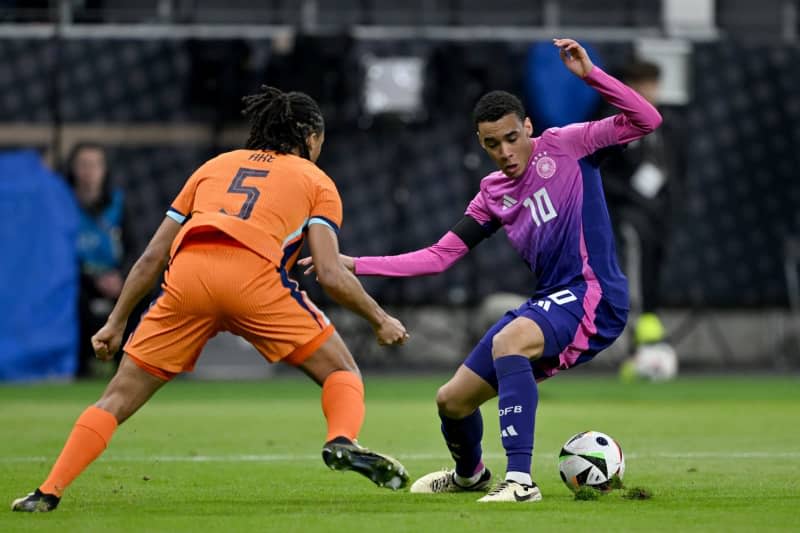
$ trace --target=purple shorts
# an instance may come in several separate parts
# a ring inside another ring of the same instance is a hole
[[[550,377],[558,372],[588,362],[598,353],[612,344],[623,331],[627,318],[627,309],[614,307],[601,298],[594,309],[585,310],[583,300],[568,290],[562,290],[546,296],[529,299],[517,309],[509,311],[488,330],[463,363],[497,390],[498,384],[492,354],[493,337],[509,323],[518,317],[525,317],[535,322],[541,329],[544,335],[544,349],[541,357],[530,362],[536,380],[541,381]]]

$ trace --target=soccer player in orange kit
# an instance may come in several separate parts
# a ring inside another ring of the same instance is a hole
[[[371,322],[379,344],[403,343],[409,337],[402,323],[385,312],[364,290],[356,277],[340,264],[337,234],[342,220],[342,203],[333,181],[315,165],[324,141],[324,121],[317,103],[307,95],[263,86],[260,93],[243,98],[251,129],[246,148],[224,153],[202,164],[186,182],[148,246],[130,272],[116,306],[92,340],[97,357],[107,361],[119,350],[128,316],[168,265],[161,292],[125,345],[123,360],[100,399],[81,414],[48,477],[33,493],[12,502],[13,511],[53,511],[68,485],[103,452],[117,427],[139,409],[162,385],[183,371],[191,371],[205,343],[219,331],[228,331],[249,340],[269,362],[282,361],[298,367],[322,387],[322,406],[328,428],[321,456],[331,469],[356,471],[380,486],[396,489],[407,485],[409,475],[397,460],[361,447],[355,441],[364,420],[364,391],[360,372],[350,352],[324,313],[317,308],[288,274],[307,238],[320,283],[333,299]]]

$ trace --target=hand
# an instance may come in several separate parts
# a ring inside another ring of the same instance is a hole
[[[562,60],[569,70],[574,74],[582,78],[588,75],[594,65],[591,61],[585,49],[578,43],[574,40],[570,39],[553,39],[553,44],[560,49],[559,53]]]
[[[106,298],[115,299],[120,295],[124,282],[124,280],[119,272],[113,269],[112,271],[106,272],[94,278],[94,284],[98,291]]]
[[[405,343],[410,337],[404,325],[397,319],[387,315],[383,322],[373,326],[379,345],[392,345]]]
[[[297,263],[302,267],[309,267],[304,270],[304,275],[309,275],[315,271],[315,268],[313,263],[313,259],[311,256],[299,259]],[[341,254],[339,254],[340,261],[343,266],[352,273],[355,273],[354,258],[352,257]]]
[[[125,328],[125,324],[117,325],[107,322],[91,339],[92,346],[98,359],[105,361],[112,359],[119,349],[121,344]]]

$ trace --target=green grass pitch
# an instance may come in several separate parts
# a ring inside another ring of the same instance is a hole
[[[541,385],[533,476],[542,489],[544,501],[534,504],[477,504],[475,494],[425,496],[379,489],[357,474],[327,471],[318,455],[325,435],[317,386],[301,377],[253,383],[202,383],[180,380],[163,388],[146,407],[118,430],[107,452],[72,485],[55,513],[33,515],[0,510],[0,531],[130,532],[148,531],[414,532],[533,531],[797,531],[800,517],[800,380],[796,377],[688,377],[669,384],[621,384],[613,378],[587,376],[577,373],[560,376]],[[66,385],[0,386],[0,499],[6,505],[41,482],[78,414],[101,393],[103,383]],[[360,440],[365,445],[397,456],[415,477],[451,464],[439,433],[433,398],[444,378],[367,377],[367,418]],[[558,477],[556,456],[565,439],[586,428],[609,433],[620,442],[627,457],[626,486],[645,486],[654,496],[649,500],[627,500],[618,491],[594,501],[576,501]],[[486,463],[500,475],[504,465],[494,402],[484,406]]]

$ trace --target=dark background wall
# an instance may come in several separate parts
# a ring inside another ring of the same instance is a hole
[[[291,51],[283,52],[263,40],[222,40],[0,39],[0,123],[66,129],[76,124],[120,127],[162,123],[200,125],[210,133],[200,141],[110,143],[115,179],[128,190],[133,248],[141,250],[190,171],[218,150],[234,147],[242,138],[237,99],[265,83],[308,92],[320,101],[328,122],[328,138],[320,165],[338,182],[345,204],[342,250],[355,255],[396,253],[432,243],[458,220],[491,163],[476,143],[469,116],[473,103],[485,91],[498,88],[523,94],[525,44],[500,42],[366,41],[335,35],[299,38]],[[685,145],[689,161],[682,201],[674,213],[675,231],[664,275],[665,300],[672,306],[729,307],[787,305],[782,255],[785,238],[800,233],[800,120],[800,50],[796,46],[744,44],[737,39],[695,45],[691,60],[691,102],[679,114],[685,118]],[[445,275],[411,280],[369,280],[366,285],[388,304],[467,304],[499,290],[529,293],[534,281],[499,233]],[[413,55],[426,59],[425,114],[410,123],[396,118],[370,119],[361,110],[362,54]],[[596,44],[598,56],[612,72],[632,55],[628,43]],[[313,296],[322,297],[311,283]]]

